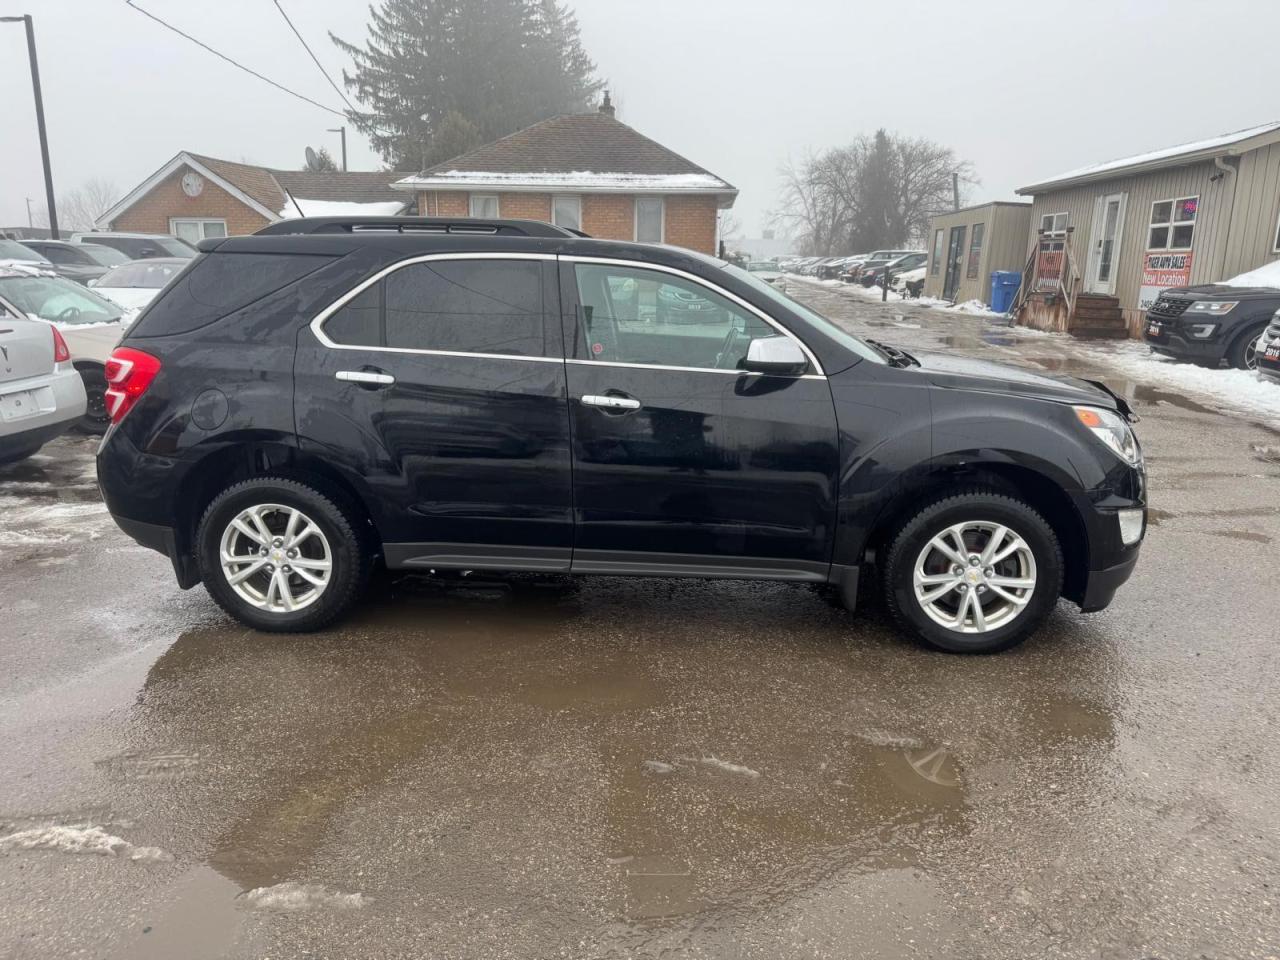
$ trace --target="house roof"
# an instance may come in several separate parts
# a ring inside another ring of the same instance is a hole
[[[402,190],[496,187],[508,190],[582,189],[597,191],[650,191],[719,194],[731,201],[738,191],[730,183],[603,112],[555,116],[398,181],[396,187]]]
[[[1032,195],[1091,182],[1211,160],[1217,157],[1236,156],[1280,140],[1280,122],[1272,122],[1211,138],[1079,168],[1015,190],[1020,195]]]
[[[321,201],[326,203],[381,204],[380,212],[386,212],[387,202],[407,203],[405,196],[390,186],[401,175],[394,172],[324,172],[282,170],[224,160],[183,151],[179,153],[98,218],[96,225],[100,227],[107,225],[177,170],[185,166],[201,174],[272,222],[300,215],[296,201]]]

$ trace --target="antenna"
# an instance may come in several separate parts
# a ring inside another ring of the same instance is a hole
[[[319,160],[315,150],[308,145],[305,149],[306,169],[313,172],[318,169]]]

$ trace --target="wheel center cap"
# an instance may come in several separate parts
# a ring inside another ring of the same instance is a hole
[[[277,563],[282,563],[285,559],[285,555],[283,551],[278,549],[272,551],[271,555],[273,560]]]
[[[971,569],[966,572],[966,578],[970,584],[977,585],[982,583],[985,579],[980,569]]]

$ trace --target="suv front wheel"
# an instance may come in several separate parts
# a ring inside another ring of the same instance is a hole
[[[959,653],[990,653],[1011,648],[1033,633],[1055,606],[1062,586],[1063,560],[1059,541],[1045,520],[1026,503],[993,492],[977,490],[951,496],[928,505],[901,526],[888,552],[884,573],[885,600],[892,617],[899,626],[935,649]]]
[[[333,499],[303,483],[281,478],[258,478],[238,483],[225,490],[208,505],[198,527],[196,538],[198,560],[203,581],[212,598],[233,617],[256,629],[277,632],[306,632],[324,627],[344,613],[358,596],[368,576],[370,564],[353,520]]]

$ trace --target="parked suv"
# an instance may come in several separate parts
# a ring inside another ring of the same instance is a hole
[[[156,257],[178,257],[189,259],[195,256],[197,249],[186,241],[174,236],[159,234],[115,232],[83,232],[71,234],[70,242],[74,244],[92,244],[110,247],[124,254],[130,259],[148,259]]]
[[[1226,283],[1164,290],[1145,314],[1144,338],[1155,352],[1217,368],[1224,360],[1230,368],[1257,370],[1257,344],[1273,315],[1280,306],[1280,290],[1273,286],[1235,286],[1237,279]]]
[[[1128,406],[1103,386],[950,355],[919,356],[855,337],[742,269],[676,248],[588,239],[546,223],[340,218],[286,220],[252,236],[202,241],[200,257],[143,311],[107,365],[109,428],[97,456],[101,490],[118,524],[140,543],[167,554],[183,588],[201,582],[227,612],[259,630],[302,631],[326,626],[352,605],[373,566],[777,580],[832,585],[852,607],[861,583],[878,590],[896,624],[937,649],[962,652],[1003,650],[1030,635],[1063,595],[1088,611],[1104,608],[1134,567],[1145,530],[1145,474]],[[716,326],[667,322],[653,309],[670,287],[712,302],[727,319]]]

